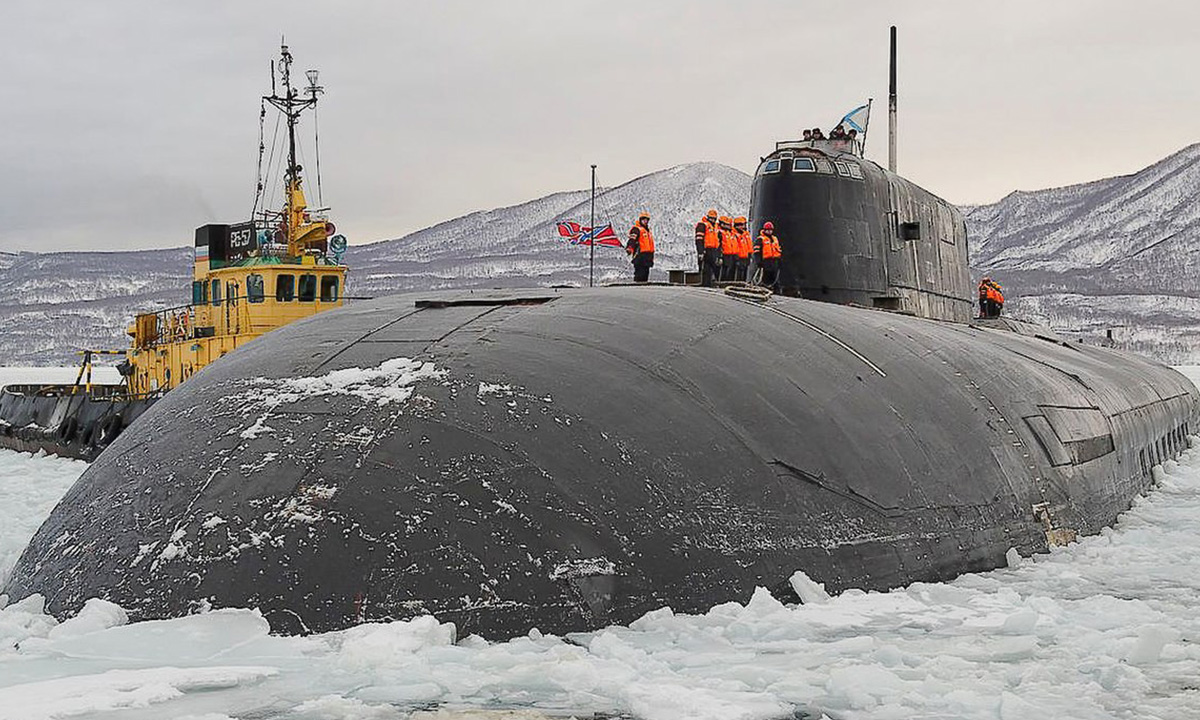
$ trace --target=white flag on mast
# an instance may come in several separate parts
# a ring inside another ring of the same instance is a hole
[[[854,129],[860,134],[864,132],[869,116],[870,104],[864,104],[847,113],[839,122],[846,130]]]

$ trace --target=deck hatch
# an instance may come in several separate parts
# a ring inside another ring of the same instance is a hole
[[[455,307],[477,307],[539,305],[552,301],[558,297],[553,295],[543,296],[489,297],[445,298],[417,299],[414,303],[414,307],[422,309],[439,309]]]

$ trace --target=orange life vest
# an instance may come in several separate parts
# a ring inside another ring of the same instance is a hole
[[[993,282],[979,282],[979,300],[990,300],[1001,305],[1004,305],[1004,293],[1001,292],[999,283]]]
[[[998,304],[1003,305],[1004,301],[1004,297],[999,285],[993,282],[981,282],[979,289],[979,293],[980,299],[990,300]]]
[[[738,255],[739,244],[737,236],[732,229],[723,229],[718,230],[720,239],[721,251],[723,255]]]
[[[734,233],[737,239],[738,245],[738,249],[737,254],[740,258],[745,259],[749,258],[753,251],[753,242],[750,233],[746,230],[739,231],[735,229]]]
[[[770,235],[760,234],[759,238],[762,250],[762,257],[764,260],[769,259],[776,259],[781,257],[781,248],[779,242],[778,237],[774,235]]]
[[[719,248],[720,242],[716,223],[710,223],[706,217],[697,227],[697,240],[701,239],[701,233],[703,233],[702,237],[703,247],[706,249]]]
[[[638,253],[652,253],[655,251],[652,233],[650,229],[643,227],[639,224],[635,224],[630,232],[631,238],[637,231],[638,249]]]

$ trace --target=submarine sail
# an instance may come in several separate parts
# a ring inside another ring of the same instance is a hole
[[[782,293],[817,300],[904,312],[922,317],[965,322],[972,317],[973,300],[969,274],[966,226],[960,211],[953,205],[896,174],[896,27],[891,28],[889,111],[889,169],[885,169],[863,157],[864,138],[811,139],[777,142],[774,151],[760,160],[751,187],[751,221],[756,235],[767,221],[772,222],[783,249],[779,286]]]
[[[781,293],[815,300],[905,312],[922,317],[965,322],[973,316],[972,290],[967,263],[968,248],[965,222],[957,208],[937,196],[859,156],[849,140],[783,141],[757,166],[752,185],[750,218],[756,234],[770,220],[782,245]]]

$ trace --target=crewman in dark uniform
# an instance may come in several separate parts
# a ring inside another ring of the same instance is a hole
[[[699,269],[701,273],[701,284],[705,287],[712,287],[714,283],[720,276],[720,243],[718,227],[718,212],[714,209],[710,209],[706,215],[695,227],[695,238]]]
[[[635,282],[646,282],[649,278],[650,269],[654,263],[654,241],[650,226],[650,216],[648,212],[642,212],[639,216],[637,223],[631,228],[626,246],[627,253],[630,257],[633,265]]]

